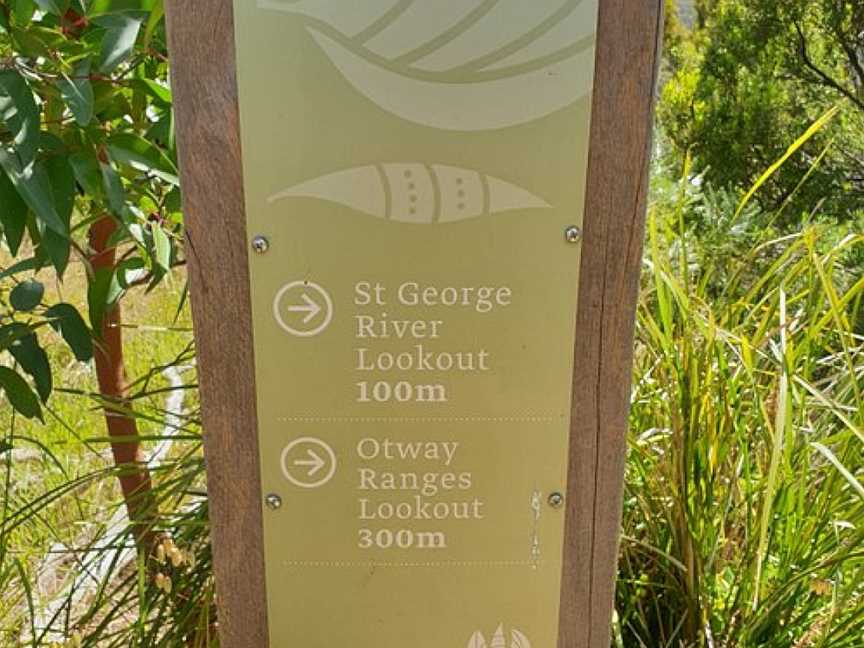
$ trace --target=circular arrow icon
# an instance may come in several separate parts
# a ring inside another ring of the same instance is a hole
[[[306,281],[294,281],[282,287],[276,295],[273,306],[274,314],[277,322],[282,329],[295,336],[302,337],[313,337],[324,331],[332,321],[333,313],[333,303],[329,294],[318,284]]]
[[[330,446],[322,440],[312,437],[301,437],[290,442],[283,450],[281,456],[281,466],[284,475],[291,483],[301,488],[312,489],[323,486],[333,478],[337,465],[336,455]]]

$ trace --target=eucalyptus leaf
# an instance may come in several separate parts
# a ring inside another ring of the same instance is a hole
[[[65,75],[56,83],[64,101],[80,126],[86,126],[92,120],[94,113],[94,94],[92,84],[89,77],[91,65],[90,59],[85,59],[75,69],[71,77]]]
[[[36,215],[37,219],[48,228],[63,236],[68,236],[69,232],[68,226],[58,214],[54,203],[50,179],[43,163],[34,161],[25,166],[20,163],[18,157],[0,149],[0,165],[21,197]]]
[[[163,228],[154,222],[152,229],[155,251],[155,262],[160,269],[167,272],[170,268],[171,252],[171,243]]]
[[[26,80],[16,69],[0,69],[0,121],[13,136],[12,142],[15,152],[25,165],[33,159],[36,152],[40,125],[40,114],[32,90]]]
[[[41,408],[38,399],[26,381],[14,371],[4,366],[0,366],[0,389],[2,389],[13,408],[22,415],[28,418],[43,420]]]
[[[51,325],[63,338],[69,346],[75,356],[79,361],[86,362],[93,358],[93,345],[91,332],[76,308],[70,304],[64,303],[59,303],[48,309],[45,314]]]
[[[124,290],[120,284],[114,270],[110,268],[100,268],[90,282],[88,288],[88,307],[91,326],[97,336],[101,334],[105,313],[114,306],[122,295]]]
[[[84,192],[93,198],[98,198],[103,193],[101,172],[98,161],[94,152],[78,152],[69,156],[69,162],[72,167],[75,178],[78,184]]]
[[[68,0],[65,3],[60,0],[35,0],[35,1],[41,10],[47,13],[51,13],[58,16],[62,15],[68,5]]]
[[[17,192],[5,173],[0,172],[0,222],[9,250],[13,256],[17,255],[25,231],[28,211],[27,206]]]
[[[129,57],[132,52],[140,30],[142,21],[140,17],[125,15],[111,16],[114,20],[112,26],[107,28],[102,42],[98,68],[101,73],[109,73]]]
[[[67,157],[58,155],[50,158],[45,162],[46,171],[50,179],[55,206],[58,215],[68,230],[70,224],[76,190],[76,184],[73,169]],[[43,232],[41,245],[60,277],[64,274],[70,256],[71,242],[68,236],[61,235],[49,229]]]
[[[119,163],[125,163],[140,171],[149,173],[175,186],[179,185],[179,181],[176,166],[162,151],[142,137],[129,133],[124,133],[108,138],[107,147],[112,159]]]
[[[123,219],[128,215],[128,209],[126,203],[126,195],[120,175],[110,164],[100,163],[100,169],[102,177],[103,188],[107,197],[109,210],[117,217]]]
[[[34,257],[32,257],[18,262],[0,272],[0,280],[25,272],[32,271],[38,268],[38,260]]]
[[[47,401],[50,396],[53,386],[51,367],[46,353],[39,344],[36,335],[31,332],[17,338],[8,349],[24,371],[32,377],[38,394],[43,403]],[[27,329],[23,324],[18,326]]]
[[[27,25],[32,19],[36,9],[36,5],[35,0],[15,0],[12,12],[16,23],[20,26]]]
[[[169,108],[172,104],[172,93],[170,89],[150,79],[133,79],[129,82],[129,86],[151,97],[157,103]]]
[[[15,310],[26,312],[33,311],[41,302],[45,291],[43,283],[34,280],[28,280],[20,283],[15,286],[10,293],[9,298],[9,302]]]

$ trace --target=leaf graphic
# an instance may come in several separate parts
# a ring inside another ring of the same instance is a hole
[[[571,105],[589,94],[593,86],[594,53],[598,0],[440,0],[434,3],[420,0],[368,0],[350,4],[313,0],[258,0],[259,8],[304,16],[309,32],[345,79],[360,93],[386,111],[408,121],[444,130],[477,131],[505,128],[537,120]],[[519,100],[529,94],[532,101]]]
[[[474,634],[469,641],[468,648],[487,648],[485,639],[479,631],[474,633]]]
[[[499,625],[491,641],[490,648],[507,648],[503,625]]]

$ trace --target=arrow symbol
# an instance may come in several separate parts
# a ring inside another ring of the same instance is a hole
[[[293,305],[288,308],[289,312],[303,312],[307,313],[303,320],[303,324],[307,324],[321,312],[322,307],[313,300],[305,292],[302,296],[305,305]]]
[[[308,449],[307,452],[308,459],[298,459],[294,461],[294,465],[308,467],[308,476],[312,477],[322,469],[326,465],[326,461],[324,460],[316,453],[312,449]]]

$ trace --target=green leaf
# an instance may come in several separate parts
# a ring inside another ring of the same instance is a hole
[[[91,65],[90,59],[84,59],[74,70],[71,78],[64,74],[62,79],[56,82],[62,97],[80,126],[86,126],[92,120],[94,113],[94,94],[92,84],[89,77]]]
[[[155,251],[155,261],[158,267],[164,271],[170,270],[171,248],[171,244],[170,240],[162,228],[157,223],[153,223],[152,229]]]
[[[17,255],[26,227],[28,208],[17,192],[5,173],[0,173],[0,222],[7,245],[13,257]]]
[[[45,314],[51,325],[64,339],[77,359],[82,362],[86,362],[93,358],[93,345],[91,332],[76,308],[68,303],[59,303],[48,309]]]
[[[112,20],[103,38],[98,67],[99,71],[103,73],[109,73],[130,56],[133,50],[141,27],[141,18],[126,15],[111,16]]]
[[[119,285],[124,289],[130,288],[134,282],[138,281],[147,275],[147,266],[143,258],[137,257],[132,257],[124,260],[116,266],[116,274]]]
[[[143,93],[151,97],[156,103],[160,104],[164,107],[170,107],[172,104],[172,94],[170,89],[157,83],[150,79],[132,79],[129,83],[130,87]]]
[[[112,159],[119,163],[125,163],[140,171],[144,171],[162,179],[176,186],[179,185],[179,181],[176,168],[172,161],[159,149],[143,138],[137,135],[129,133],[125,133],[108,138],[107,147]]]
[[[53,386],[51,369],[47,354],[41,347],[34,333],[30,332],[19,337],[10,345],[9,350],[24,371],[33,378],[39,396],[44,404],[50,396]],[[18,324],[22,329],[29,330],[25,325]]]
[[[94,152],[89,151],[76,153],[69,156],[69,160],[76,180],[85,193],[92,197],[99,197],[102,193],[102,178],[99,163]]]
[[[13,276],[22,272],[34,271],[38,267],[39,263],[37,258],[33,257],[20,261],[0,272],[0,280]]]
[[[126,194],[119,174],[110,164],[100,163],[100,168],[102,176],[103,188],[107,197],[109,210],[113,214],[119,218],[124,219],[128,212],[126,204]]]
[[[116,304],[123,292],[123,289],[118,280],[115,272],[110,268],[100,268],[88,287],[88,305],[91,327],[98,336],[101,332],[105,314],[109,310]]]
[[[56,211],[67,229],[70,227],[71,215],[74,205],[76,186],[73,169],[66,156],[55,156],[48,159],[45,163],[46,170],[50,180]],[[64,274],[70,255],[71,243],[69,237],[62,235],[50,230],[46,230],[43,235],[41,245],[60,277]]]
[[[0,123],[4,124],[13,136],[13,143],[15,151],[24,163],[29,163],[34,157],[37,146],[40,124],[39,110],[30,86],[21,74],[15,70],[9,69],[0,69]]]
[[[40,304],[44,295],[44,285],[40,282],[33,280],[28,280],[20,283],[15,286],[9,296],[10,303],[15,310],[26,312],[32,311]]]
[[[60,16],[64,13],[66,8],[68,5],[68,0],[66,2],[62,2],[59,0],[35,0],[41,10],[45,12]]]
[[[68,238],[69,231],[68,227],[58,214],[54,204],[50,179],[43,163],[39,162],[33,162],[23,167],[17,157],[5,151],[0,148],[0,165],[4,170],[21,197],[36,215],[37,219],[48,228]]]
[[[13,9],[13,15],[17,24],[23,26],[29,24],[35,12],[36,5],[34,0],[16,0]]]
[[[25,380],[14,371],[4,366],[0,366],[0,386],[14,409],[22,415],[32,419],[37,418],[43,421],[41,407],[37,398]]]
[[[741,201],[731,222],[736,222],[743,212],[748,203],[762,186],[800,149],[812,138],[818,133],[840,113],[840,106],[836,105],[830,109],[812,124],[787,150],[782,157],[768,168],[750,189]]]
[[[171,214],[182,212],[182,197],[180,188],[174,186],[165,197],[164,205],[166,210]]]

